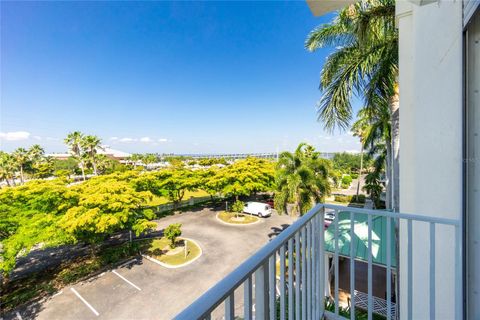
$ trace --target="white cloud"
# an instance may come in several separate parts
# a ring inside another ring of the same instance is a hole
[[[149,137],[143,137],[138,141],[145,143],[149,143],[154,141]]]
[[[36,136],[32,136],[33,139],[37,140],[41,140],[43,139],[39,136],[35,135]]]
[[[168,142],[168,139],[164,138],[160,138],[159,140],[158,138],[158,142]]]
[[[118,141],[127,143],[132,142],[134,142],[138,140],[134,138],[125,137],[118,140]]]
[[[16,131],[14,132],[0,132],[0,140],[12,141],[16,141],[29,139],[30,135],[30,133],[25,131]]]
[[[115,141],[119,139],[118,137],[111,137],[110,139],[111,141]]]

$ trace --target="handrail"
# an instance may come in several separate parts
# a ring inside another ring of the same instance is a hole
[[[456,226],[460,226],[460,220],[454,219],[436,217],[416,214],[402,213],[379,210],[350,207],[347,207],[339,205],[331,204],[322,204],[327,209],[331,209],[350,212],[367,214],[370,215],[380,216],[410,220],[420,221],[425,222],[430,222],[449,225]]]
[[[176,320],[185,320],[200,319],[205,317],[212,311],[229,295],[231,291],[235,289],[239,286],[259,267],[289,239],[294,236],[296,232],[308,223],[322,208],[324,204],[318,204],[306,214],[283,231],[278,236],[256,252],[254,255],[249,258],[217,284],[211,288],[199,298],[175,317]]]

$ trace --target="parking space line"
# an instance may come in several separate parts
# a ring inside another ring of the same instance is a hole
[[[23,319],[18,311],[17,310],[16,315],[17,319],[19,320],[23,320]]]
[[[73,293],[90,309],[96,316],[99,316],[99,313],[83,298],[73,287],[71,288],[70,288]]]
[[[141,289],[137,286],[121,275],[114,270],[112,272],[126,282],[138,290],[141,291]]]

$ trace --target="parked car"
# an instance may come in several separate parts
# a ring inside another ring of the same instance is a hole
[[[266,217],[271,215],[272,213],[272,208],[269,204],[258,202],[247,202],[244,207],[243,212],[246,213],[259,216],[260,217]]]
[[[324,229],[327,229],[334,220],[335,218],[335,213],[333,212],[325,212],[324,219]]]
[[[271,208],[274,208],[274,199],[270,199],[272,198],[268,199],[264,202],[269,205],[270,205]]]
[[[335,218],[335,213],[333,212],[325,212],[324,219],[326,221],[333,222],[333,221]]]

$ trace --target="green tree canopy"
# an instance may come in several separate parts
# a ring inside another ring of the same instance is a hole
[[[154,218],[153,212],[142,208],[147,205],[147,201],[153,196],[149,191],[137,192],[132,184],[126,181],[111,179],[108,183],[100,182],[92,179],[72,188],[73,191],[78,193],[78,203],[76,206],[69,208],[60,222],[60,226],[75,237],[75,239],[91,243],[97,242],[118,231],[126,229],[134,230],[138,234],[156,226],[156,224],[148,221]]]
[[[225,196],[234,196],[237,200],[239,196],[248,196],[256,192],[268,191],[273,190],[275,181],[274,174],[274,163],[267,160],[250,157],[246,159],[237,161],[231,165],[218,169],[206,184],[208,189],[214,190],[218,190]]]
[[[166,169],[158,171],[142,174],[136,181],[137,190],[144,191],[148,191],[158,196],[166,196],[174,205],[175,209],[181,201],[182,201],[186,191],[195,191],[201,186],[201,176],[196,171],[185,169],[181,167],[175,167],[173,168]]]

